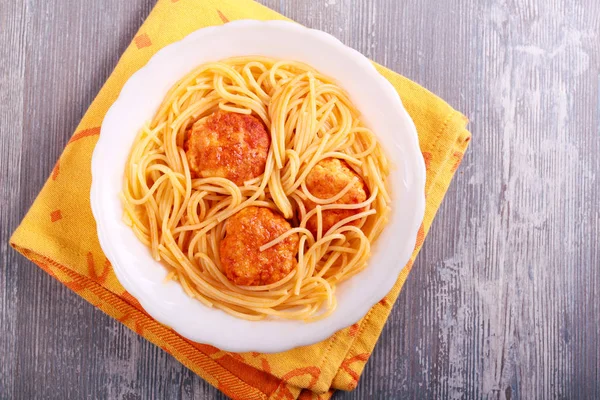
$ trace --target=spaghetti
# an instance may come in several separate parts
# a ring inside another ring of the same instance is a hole
[[[311,320],[323,318],[334,311],[336,305],[335,286],[366,268],[372,243],[382,231],[388,219],[390,198],[386,185],[389,168],[387,160],[373,133],[363,125],[347,94],[330,79],[304,64],[261,57],[238,57],[199,66],[171,88],[152,120],[136,137],[126,167],[122,196],[124,219],[141,241],[150,248],[154,259],[162,261],[169,268],[168,279],[177,280],[188,295],[208,306],[218,308],[238,317],[255,320],[268,317]],[[271,140],[264,173],[239,185],[220,177],[192,177],[184,149],[186,132],[193,123],[220,110],[256,116],[270,131]],[[261,253],[294,234],[299,236],[297,264],[289,274],[275,283],[259,286],[239,286],[230,281],[222,270],[219,254],[219,245],[225,234],[228,217],[249,206],[268,207],[292,222],[292,229],[260,247]],[[308,190],[305,178],[320,161],[332,158],[342,160],[363,180],[369,197],[357,204],[337,204],[356,182],[357,177],[332,198],[319,198]],[[354,210],[346,217],[324,230],[324,218],[330,210]],[[314,217],[315,232],[307,229],[307,223]],[[314,206],[311,210],[307,205],[310,201]]]

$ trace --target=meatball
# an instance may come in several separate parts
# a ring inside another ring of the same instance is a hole
[[[196,121],[188,131],[186,140],[184,145],[189,166],[193,177],[224,177],[239,185],[264,173],[270,142],[270,136],[259,119],[254,116],[230,112],[217,111],[209,116]]]
[[[275,239],[290,229],[290,224],[280,215],[267,208],[251,206],[243,209],[228,219],[226,225],[226,235],[220,243],[220,257],[221,265],[228,279],[238,285],[249,286],[267,285],[277,282],[290,273],[297,264],[296,255],[298,251],[299,238],[297,234],[292,234],[277,244],[261,252],[259,248],[263,245]]]
[[[333,203],[336,204],[355,204],[363,202],[367,199],[367,190],[363,179],[351,169],[347,163],[343,160],[332,158],[329,158],[319,161],[306,177],[306,187],[311,194],[316,197],[322,199],[327,199],[335,196],[341,191],[356,177],[358,179],[346,194]],[[324,234],[334,225],[338,222],[346,218],[359,213],[365,210],[363,207],[359,209],[342,209],[326,210],[322,211],[322,221],[323,227],[322,233]],[[316,237],[317,229],[317,216],[315,215],[307,221],[307,227]],[[315,203],[307,199],[305,205],[308,212],[316,207]],[[354,220],[352,224],[356,224],[359,222]]]

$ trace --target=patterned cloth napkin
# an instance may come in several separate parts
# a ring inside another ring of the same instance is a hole
[[[119,283],[97,240],[95,223],[91,213],[89,199],[91,179],[90,167],[91,157],[106,111],[115,100],[127,79],[147,62],[153,54],[163,47],[200,28],[239,19],[285,19],[281,15],[250,0],[159,0],[78,126],[38,197],[9,242],[19,252],[95,306],[163,349],[210,383],[234,399],[328,399],[335,389],[352,390],[356,385],[425,237],[437,210],[467,147],[471,135],[465,128],[467,119],[442,100],[413,82],[378,65],[378,71],[394,85],[416,125],[427,170],[426,195],[427,202],[424,220],[418,234],[416,247],[410,260],[399,276],[393,290],[371,309],[361,321],[337,333],[323,342],[277,354],[229,353],[208,345],[191,342],[149,317],[139,304]]]

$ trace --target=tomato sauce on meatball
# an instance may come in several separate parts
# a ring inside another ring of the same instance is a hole
[[[290,229],[290,225],[282,216],[268,208],[252,206],[243,209],[229,218],[226,224],[226,235],[220,243],[220,257],[221,265],[228,279],[238,285],[245,286],[255,286],[272,284],[284,278],[296,267],[299,238],[297,234],[292,234],[277,244],[261,252],[260,247],[275,239]]]
[[[367,190],[363,179],[350,168],[346,161],[335,158],[326,158],[317,163],[306,177],[306,187],[311,194],[320,199],[327,199],[333,197],[343,190],[353,179],[358,178],[348,192],[333,204],[357,204],[363,202],[367,199]],[[364,207],[359,209],[350,209],[346,210],[338,209],[322,211],[322,233],[325,234],[333,225],[346,218],[364,211]],[[316,237],[317,229],[317,216],[315,215],[307,221],[307,227]],[[305,203],[307,211],[314,209],[317,205],[308,199]],[[356,224],[359,222],[354,220],[351,224]]]
[[[270,142],[270,136],[261,121],[254,116],[231,112],[217,111],[209,116],[196,121],[188,131],[184,147],[192,177],[220,177],[229,179],[239,186],[246,181],[259,176],[264,173]]]

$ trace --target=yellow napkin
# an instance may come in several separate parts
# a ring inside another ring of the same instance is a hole
[[[384,298],[358,323],[337,333],[321,343],[277,354],[242,353],[238,354],[225,352],[211,346],[191,342],[149,317],[138,303],[119,283],[97,240],[95,223],[90,210],[89,195],[91,181],[90,160],[106,111],[117,97],[126,80],[148,61],[153,54],[163,47],[202,27],[221,24],[238,19],[286,19],[280,15],[250,0],[159,0],[125,52],[112,74],[86,113],[57,163],[44,187],[11,239],[13,247],[95,306],[162,348],[196,373],[234,399],[328,399],[335,389],[350,390],[355,387],[423,241],[442,199],[467,147],[471,135],[465,129],[467,119],[440,99],[415,83],[378,65],[378,70],[395,86],[418,130],[421,148],[427,167],[426,197],[427,201],[425,216],[411,260],[401,273],[392,291]]]

